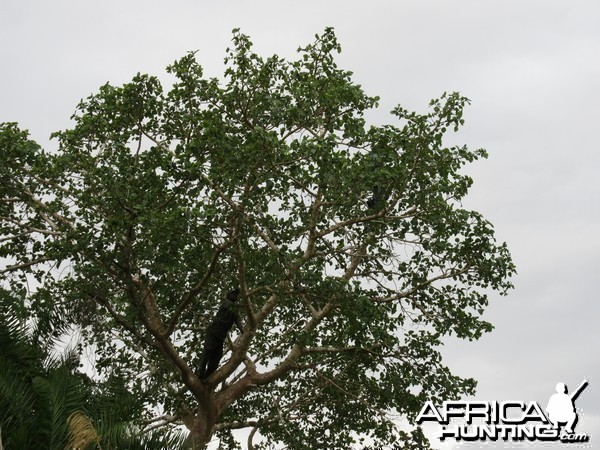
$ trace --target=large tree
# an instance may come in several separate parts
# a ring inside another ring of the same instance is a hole
[[[48,333],[72,323],[81,333],[82,345],[95,349],[97,371],[120,379],[153,410],[161,409],[164,423],[183,423],[190,431],[190,445],[200,448],[216,434],[225,446],[235,446],[231,430],[248,428],[248,448],[283,444],[295,449],[342,448],[363,442],[423,446],[421,434],[398,431],[396,418],[414,419],[425,400],[443,401],[474,392],[475,381],[454,376],[441,361],[438,344],[449,334],[472,340],[493,327],[481,319],[490,291],[507,292],[514,269],[507,247],[495,241],[492,225],[479,214],[460,205],[473,180],[459,171],[464,165],[486,155],[484,151],[443,144],[445,134],[460,127],[466,99],[453,92],[433,101],[425,115],[394,108],[394,125],[367,126],[362,113],[378,105],[333,60],[340,46],[329,28],[291,62],[274,55],[265,59],[252,52],[250,39],[235,29],[223,79],[206,78],[192,53],[166,68],[176,81],[165,91],[156,77],[139,74],[120,88],[108,84],[78,105],[72,129],[56,133],[59,151],[45,152],[13,123],[0,127],[0,247],[5,283],[27,296],[27,313]],[[239,303],[244,332],[230,334],[227,353],[219,369],[204,381],[195,376],[207,325],[228,290],[240,287]]]

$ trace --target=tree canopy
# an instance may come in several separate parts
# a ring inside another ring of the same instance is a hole
[[[247,428],[249,449],[285,445],[295,449],[343,448],[364,443],[425,446],[421,432],[399,431],[396,418],[414,419],[425,400],[445,401],[474,391],[475,380],[457,377],[443,364],[438,346],[445,335],[475,340],[493,327],[481,318],[491,292],[507,293],[514,268],[507,246],[496,242],[492,225],[477,212],[464,209],[461,202],[473,182],[460,168],[486,155],[485,150],[445,145],[444,136],[463,125],[463,109],[469,100],[455,92],[432,100],[425,115],[395,107],[391,125],[367,125],[363,113],[377,106],[378,98],[368,96],[334,60],[341,48],[332,29],[327,29],[312,43],[299,49],[296,61],[256,55],[249,38],[235,29],[223,79],[207,78],[192,52],[166,68],[176,81],[165,89],[157,77],[139,74],[122,86],[105,85],[78,105],[71,129],[55,133],[59,151],[45,151],[14,123],[0,124],[0,253],[4,283],[23,297],[22,314],[36,321],[39,332],[48,336],[73,326],[81,335],[81,348],[93,348],[97,372],[118,379],[146,404],[146,415],[162,411],[158,424],[184,424],[190,431],[190,445],[199,448],[216,436],[224,447],[236,448],[231,430]],[[227,290],[240,288],[239,312],[245,328],[230,335],[228,352],[218,371],[202,382],[195,374],[206,328]]]

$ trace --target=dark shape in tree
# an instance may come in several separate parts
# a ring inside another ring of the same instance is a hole
[[[479,214],[460,205],[473,180],[459,172],[463,165],[486,155],[484,151],[443,144],[444,133],[461,125],[466,98],[450,93],[430,103],[430,112],[421,115],[396,107],[396,124],[366,127],[362,112],[377,105],[333,60],[340,46],[329,28],[312,44],[300,49],[300,59],[290,62],[276,56],[264,59],[252,52],[249,38],[235,31],[223,81],[205,78],[192,53],[167,68],[177,81],[166,93],[157,78],[140,74],[123,87],[105,86],[78,106],[73,129],[57,133],[59,153],[44,152],[12,123],[0,127],[0,256],[9,260],[2,273],[15,289],[25,289],[27,278],[37,277],[39,289],[28,293],[29,313],[53,329],[60,322],[77,324],[87,344],[95,344],[98,370],[119,378],[147,405],[161,405],[190,429],[190,445],[200,447],[214,435],[229,443],[232,429],[249,428],[249,448],[258,432],[269,443],[281,442],[296,449],[346,448],[368,436],[377,445],[424,446],[419,430],[410,435],[396,430],[390,411],[413,420],[425,400],[442,401],[473,392],[475,381],[454,376],[443,364],[437,347],[446,334],[474,340],[493,327],[480,319],[491,289],[505,294],[514,268],[506,246],[495,241],[492,225]],[[194,363],[219,293],[224,285],[239,285],[246,324],[223,364],[203,382],[194,374]],[[375,186],[385,187],[386,200],[376,208],[364,208]],[[370,156],[375,146],[383,164],[373,167]]]
[[[240,292],[239,288],[231,291],[227,294],[226,298],[220,306],[211,324],[207,327],[204,348],[198,370],[196,375],[201,379],[205,379],[217,370],[220,361],[223,355],[223,345],[229,331],[235,322],[240,332],[243,332],[243,326],[234,308]]]

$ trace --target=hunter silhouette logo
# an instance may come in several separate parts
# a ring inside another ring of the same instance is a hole
[[[584,380],[572,395],[568,395],[568,391],[567,386],[563,383],[558,383],[556,386],[556,393],[550,397],[547,408],[548,417],[553,424],[554,428],[558,429],[561,423],[566,424],[565,432],[568,434],[574,434],[574,427],[578,419],[574,403],[575,400],[588,384],[588,380]]]
[[[545,410],[535,401],[526,402],[522,401],[446,401],[436,407],[430,400],[424,404],[416,420],[417,425],[431,420],[443,426],[439,437],[442,441],[449,438],[466,441],[487,440],[495,441],[499,439],[506,441],[560,441],[565,443],[589,441],[589,435],[582,433],[575,433],[574,429],[578,419],[574,401],[589,384],[585,379],[570,396],[567,387],[563,382],[556,385],[556,393],[551,396]],[[457,422],[452,424],[453,419]]]

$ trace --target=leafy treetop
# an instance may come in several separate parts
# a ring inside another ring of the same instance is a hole
[[[39,329],[51,334],[74,324],[82,334],[82,344],[94,346],[98,373],[120,378],[152,411],[161,406],[165,423],[183,422],[190,430],[190,445],[201,446],[216,434],[226,446],[234,446],[231,429],[250,428],[248,448],[256,448],[257,430],[264,446],[283,443],[294,448],[344,448],[368,438],[377,444],[425,445],[418,429],[413,435],[398,431],[393,418],[400,415],[412,420],[425,400],[445,401],[473,391],[475,382],[452,375],[442,362],[437,347],[446,334],[474,340],[493,327],[481,319],[491,289],[505,294],[514,268],[506,246],[495,241],[492,225],[476,212],[463,209],[461,203],[473,181],[459,170],[487,153],[443,144],[445,134],[460,127],[467,99],[454,92],[432,101],[426,115],[395,107],[393,125],[367,126],[362,113],[378,105],[334,61],[340,47],[332,29],[326,29],[313,43],[299,49],[299,58],[291,62],[276,56],[264,58],[252,52],[250,39],[235,29],[232,48],[227,50],[224,81],[206,77],[192,52],[166,68],[177,80],[166,92],[156,77],[139,74],[121,88],[108,84],[78,105],[72,129],[56,133],[61,149],[56,153],[45,152],[13,123],[0,126],[0,256],[7,262],[1,272],[14,291],[22,294],[26,314],[37,319]],[[225,292],[239,286],[244,330],[229,342],[231,352],[219,369],[204,384],[194,374],[206,327]]]

